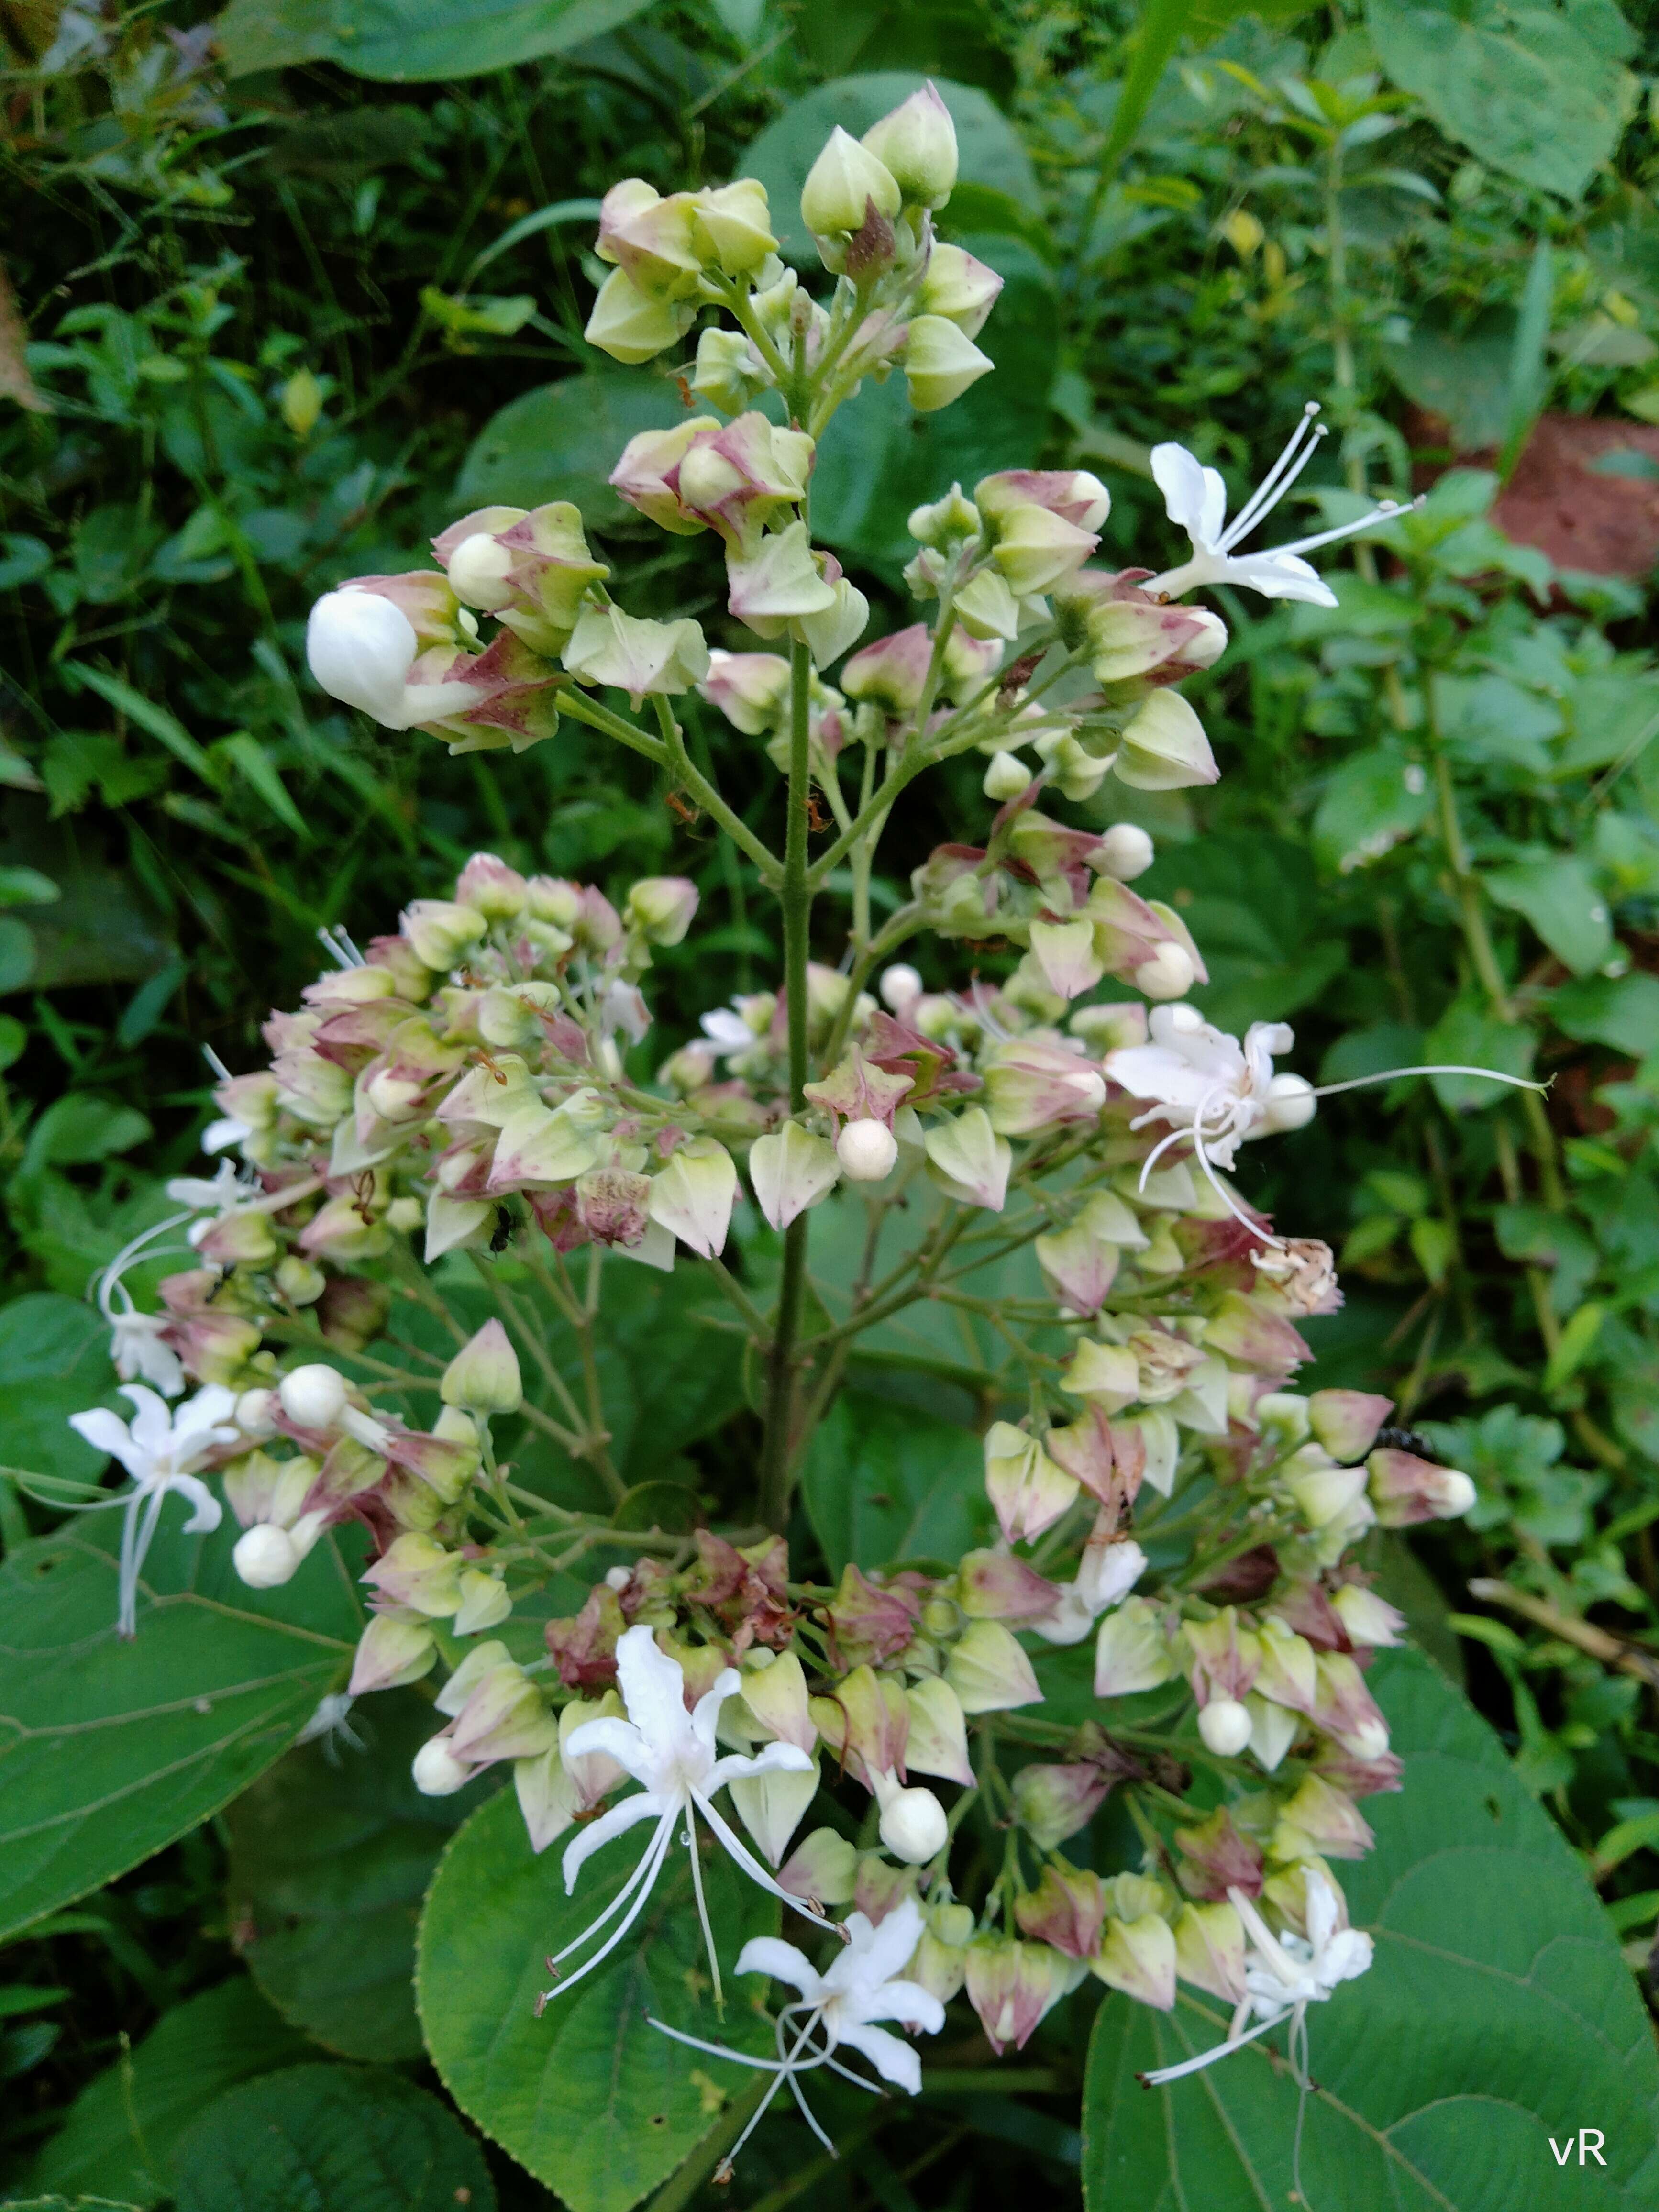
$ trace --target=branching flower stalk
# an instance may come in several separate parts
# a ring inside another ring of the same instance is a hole
[[[733,644],[711,647],[696,621],[632,616],[570,503],[481,508],[438,534],[433,568],[349,581],[312,611],[310,668],[334,698],[467,754],[556,742],[566,717],[648,759],[701,810],[779,903],[783,970],[658,1058],[646,994],[654,958],[694,929],[696,888],[659,876],[607,896],[483,854],[363,949],[336,934],[329,968],[267,1026],[268,1065],[220,1080],[215,1140],[241,1161],[173,1189],[191,1261],[142,1311],[124,1251],[97,1291],[139,1419],[76,1417],[131,1472],[121,1625],[143,1632],[143,1552],[170,1488],[238,1523],[234,1571],[259,1589],[287,1583],[332,1529],[362,1529],[371,1608],[344,1698],[441,1676],[416,1784],[444,1795],[510,1765],[529,1851],[563,1838],[566,1886],[580,1899],[586,1859],[645,1826],[649,1838],[611,1901],[556,1952],[546,2008],[617,1957],[682,1838],[714,1990],[726,1972],[699,1838],[804,1920],[824,1955],[750,1942],[735,1966],[792,1983],[770,2061],[691,2037],[693,2049],[764,2068],[775,2091],[850,2046],[900,2089],[921,2086],[915,2051],[878,2021],[930,2032],[963,1994],[995,2051],[1016,2048],[1086,1975],[1167,2011],[1181,1979],[1302,2040],[1305,2012],[1368,1962],[1331,1866],[1370,1846],[1360,1800],[1401,1778],[1364,1666],[1404,1629],[1353,1554],[1368,1533],[1468,1510],[1468,1478],[1379,1440],[1387,1400],[1288,1386],[1310,1351],[1296,1324],[1341,1302],[1328,1247],[1274,1227],[1235,1182],[1242,1146],[1305,1125],[1324,1094],[1274,1064],[1295,1042],[1282,1024],[1228,1038],[1188,1002],[1207,971],[1178,913],[1132,888],[1155,859],[1144,830],[1063,819],[1106,784],[1166,792],[1216,781],[1209,740],[1178,686],[1225,648],[1224,625],[1182,594],[1214,581],[1331,605],[1304,554],[1348,532],[1240,552],[1317,448],[1316,410],[1229,526],[1222,478],[1174,444],[1153,458],[1188,562],[1113,573],[1091,564],[1110,495],[1085,471],[1007,469],[912,513],[914,622],[868,641],[868,602],[808,527],[817,448],[863,383],[902,372],[918,412],[944,408],[993,367],[978,345],[1000,280],[933,228],[956,179],[955,129],[931,86],[856,139],[836,131],[804,188],[801,214],[832,284],[827,306],[780,257],[757,182],[662,195],[629,179],[604,200],[590,341],[627,363],[677,352],[699,413],[629,441],[611,481],[662,530],[720,541]],[[876,1352],[963,1382],[983,1414],[983,1489],[961,1503],[976,1538],[951,1559],[859,1557],[818,1577],[794,1486],[854,1360]],[[698,1340],[741,1350],[765,1425],[726,1525],[645,1528],[606,1378],[617,1280],[637,1310],[708,1279]],[[971,750],[985,758],[983,814],[915,869],[906,902],[875,928],[869,890],[886,823],[912,782]],[[719,713],[783,777],[781,854],[745,823],[699,762],[701,713]],[[1139,1853],[1103,1878],[1062,1849],[1124,1788]],[[959,1326],[962,1355],[896,1350],[883,1333],[902,1316]],[[1081,1728],[1040,1710],[1067,1671],[1096,1702]],[[532,1602],[572,1571],[586,1588],[574,1614]],[[853,890],[839,940],[824,918],[845,866]],[[836,826],[812,857],[816,798]]]

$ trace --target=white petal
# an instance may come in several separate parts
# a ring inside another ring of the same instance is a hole
[[[757,1937],[747,1942],[737,1958],[736,1971],[738,1974],[763,1973],[795,1988],[807,2002],[818,2003],[825,1990],[823,1978],[799,1949],[776,1937]]]
[[[307,623],[307,653],[311,672],[323,690],[336,699],[361,708],[387,726],[399,727],[404,684],[419,648],[416,633],[402,610],[378,593],[346,589],[328,593],[313,605]]]
[[[167,1450],[173,1441],[173,1419],[170,1407],[154,1390],[141,1383],[120,1385],[120,1390],[136,1409],[129,1425],[131,1439],[139,1449],[155,1458]],[[188,1413],[188,1406],[181,1410],[181,1421]]]
[[[127,1425],[113,1412],[105,1408],[93,1408],[68,1417],[68,1424],[94,1449],[117,1459],[138,1480],[149,1469],[149,1458],[134,1446]]]
[[[1224,580],[1251,588],[1266,597],[1291,599],[1334,607],[1340,604],[1334,592],[1307,562],[1294,556],[1268,552],[1228,559],[1224,564]]]
[[[635,1779],[643,1782],[656,1771],[656,1764],[639,1730],[632,1723],[613,1717],[604,1717],[579,1725],[570,1735],[562,1749],[566,1760],[597,1753],[609,1757]]]
[[[658,1650],[651,1627],[641,1623],[626,1631],[618,1640],[616,1655],[617,1677],[629,1716],[653,1752],[660,1756],[690,1737],[690,1724],[684,1698],[684,1674],[679,1663]]]
[[[647,1791],[624,1800],[597,1820],[585,1826],[566,1848],[562,1863],[567,1895],[573,1893],[576,1876],[586,1860],[602,1846],[645,1820],[661,1817],[665,1808],[662,1800]]]
[[[945,2009],[940,1999],[920,1985],[900,1978],[884,1982],[861,2008],[866,2021],[896,2020],[913,2032],[939,2033],[945,2022]]]
[[[913,2095],[919,2094],[921,2085],[920,2057],[916,2051],[901,2039],[879,2027],[854,2025],[840,2032],[836,2042],[853,2047],[867,2058],[883,2079]]]
[[[183,1525],[182,1534],[209,1533],[218,1528],[222,1518],[222,1509],[219,1501],[199,1479],[188,1474],[177,1474],[171,1479],[167,1488],[180,1493],[193,1504],[194,1510],[191,1516]]]
[[[1193,454],[1177,443],[1169,442],[1154,447],[1150,456],[1152,475],[1165,499],[1168,518],[1186,532],[1196,546],[1213,547],[1221,535],[1225,516],[1225,484],[1217,471],[1202,466]]]
[[[751,1779],[770,1772],[809,1771],[814,1764],[811,1756],[795,1746],[780,1740],[769,1744],[756,1755],[731,1754],[719,1760],[709,1771],[702,1786],[711,1794],[732,1781]]]
[[[740,1676],[736,1669],[727,1667],[718,1675],[708,1692],[698,1700],[690,1715],[690,1725],[699,1741],[712,1756],[714,1750],[718,1720],[720,1709],[724,1703],[740,1689]]]

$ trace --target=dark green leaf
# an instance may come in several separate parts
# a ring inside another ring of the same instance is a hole
[[[358,1702],[342,1738],[298,1747],[233,1802],[227,1815],[230,1839],[229,1893],[241,1954],[266,1996],[294,2025],[343,2057],[388,2061],[417,2058],[422,2050],[412,1989],[416,1929],[421,1901],[443,1845],[477,1799],[423,1796],[413,1786],[410,1762],[436,1726],[430,1703],[409,1691]]]
[[[1406,1764],[1404,1794],[1367,1799],[1376,1850],[1340,1872],[1353,1923],[1371,1931],[1377,1950],[1370,1972],[1310,2012],[1311,2076],[1300,2159],[1304,2203],[1366,2212],[1518,2212],[1521,2207],[1649,2206],[1659,2185],[1659,2064],[1642,2003],[1600,1905],[1572,1851],[1519,1782],[1492,1732],[1420,1655],[1385,1653],[1370,1675]],[[1167,2017],[1114,1996],[1101,2010],[1091,2045],[1085,2101],[1085,2190],[1091,2212],[1128,2203],[1255,2212],[1288,2202],[1298,2094],[1272,2036],[1163,2091],[1143,2091],[1135,2074],[1202,2050],[1225,2035],[1222,2008],[1184,1993]],[[1559,2166],[1548,2145],[1586,2124],[1603,2130],[1607,2166]]]
[[[287,1748],[324,1693],[338,1686],[362,1619],[346,1562],[328,1539],[289,1586],[264,1592],[246,1589],[231,1569],[234,1521],[208,1538],[181,1535],[182,1502],[165,1513],[141,1583],[136,1639],[124,1642],[115,1632],[119,1512],[97,1512],[9,1556],[0,1574],[0,1934],[26,1924],[140,1863],[236,1796]]]
[[[989,1537],[993,1518],[984,1489],[983,1448],[977,1434],[908,1406],[856,1390],[842,1393],[812,1441],[802,1474],[803,1495],[812,1528],[836,1576],[850,1559],[866,1568],[916,1559],[952,1560]]]
[[[555,500],[569,500],[580,506],[589,526],[600,530],[638,524],[639,517],[609,487],[608,477],[624,444],[640,431],[669,427],[684,414],[676,386],[646,371],[601,370],[537,388],[521,395],[492,417],[472,444],[455,488],[455,502],[462,509],[498,502],[529,507]]]
[[[102,1470],[106,1459],[67,1426],[69,1414],[114,1401],[107,1327],[95,1310],[77,1298],[34,1292],[0,1307],[0,1464],[27,1469],[50,1469],[63,1476],[92,1479]]]
[[[1384,744],[1351,756],[1330,775],[1313,822],[1315,849],[1323,866],[1345,875],[1374,860],[1417,830],[1429,817],[1433,803],[1425,769],[1396,745]]]
[[[312,2063],[261,2076],[220,2096],[179,2142],[173,2160],[177,2212],[452,2212],[458,2205],[495,2212],[495,2191],[478,2145],[437,2099],[389,2071]]]
[[[331,61],[360,76],[391,82],[435,81],[508,68],[596,37],[641,13],[650,0],[450,0],[435,10],[428,0],[233,0],[216,26],[218,40],[232,77],[313,61]]]
[[[1613,945],[1608,910],[1583,861],[1571,853],[1544,854],[1484,874],[1482,880],[1486,894],[1498,904],[1523,915],[1548,948],[1577,975],[1588,975],[1607,961]]]
[[[1604,1044],[1635,1057],[1644,1057],[1659,1047],[1659,978],[1639,971],[1619,979],[1590,977],[1562,986],[1550,998],[1550,1012],[1554,1022],[1571,1037]]]
[[[752,2008],[756,1985],[734,1980],[731,1964],[747,1937],[775,1929],[775,1906],[716,1849],[703,1859],[703,1881],[728,1992],[724,2021],[714,2013],[685,1850],[675,1845],[643,1916],[607,1963],[535,2015],[536,1995],[549,1985],[544,1956],[574,1939],[615,1896],[637,1861],[648,1826],[615,1842],[582,1870],[574,1897],[566,1898],[557,1844],[534,1856],[514,1793],[505,1790],[475,1812],[445,1853],[428,1898],[419,1935],[417,2000],[428,2050],[445,2085],[465,2113],[575,2212],[623,2212],[672,2172],[708,2130],[720,2106],[750,2084],[747,2069],[690,2051],[649,2027],[647,2014],[708,2039],[772,2053],[770,2026]]]
[[[43,2191],[117,2192],[124,2201],[146,2208],[170,2191],[167,2172],[177,2138],[217,2095],[258,2075],[291,2065],[308,2054],[305,2039],[284,2025],[246,1978],[240,1977],[170,2008],[134,2051],[99,2073],[79,2094],[62,2127],[41,2151],[29,2174],[30,2185]]]
[[[1615,146],[1633,97],[1634,85],[1607,38],[1588,29],[1577,11],[1547,4],[1481,4],[1481,0],[1368,0],[1366,21],[1382,65],[1396,85],[1420,98],[1437,124],[1488,165],[1534,186],[1575,201]]]

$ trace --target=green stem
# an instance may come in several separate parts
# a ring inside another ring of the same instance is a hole
[[[665,758],[689,792],[733,842],[757,866],[768,885],[776,889],[781,876],[777,858],[724,799],[717,788],[691,759],[683,733],[665,699],[659,696],[653,701],[663,736]]]
[[[785,861],[781,894],[789,1066],[790,1111],[799,1115],[805,1107],[805,1085],[808,1077],[808,960],[813,887],[808,877],[807,847],[811,780],[809,707],[811,670],[809,649],[798,641],[791,646],[791,733]],[[777,1314],[769,1353],[766,1429],[760,1477],[760,1514],[766,1524],[781,1533],[787,1522],[792,1473],[791,1435],[796,1390],[797,1346],[805,1278],[807,1213],[799,1213],[787,1229]]]

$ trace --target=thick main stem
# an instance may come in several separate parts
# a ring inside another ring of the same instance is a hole
[[[811,773],[809,710],[811,668],[809,649],[798,641],[791,647],[791,734],[784,872],[780,896],[782,917],[791,1113],[803,1110],[808,1070],[808,956],[812,893],[807,866]],[[781,1533],[787,1522],[792,1475],[791,1449],[796,1384],[796,1350],[805,1277],[807,1216],[803,1211],[787,1229],[776,1316],[769,1352],[765,1435],[760,1481],[760,1513],[767,1525]]]

